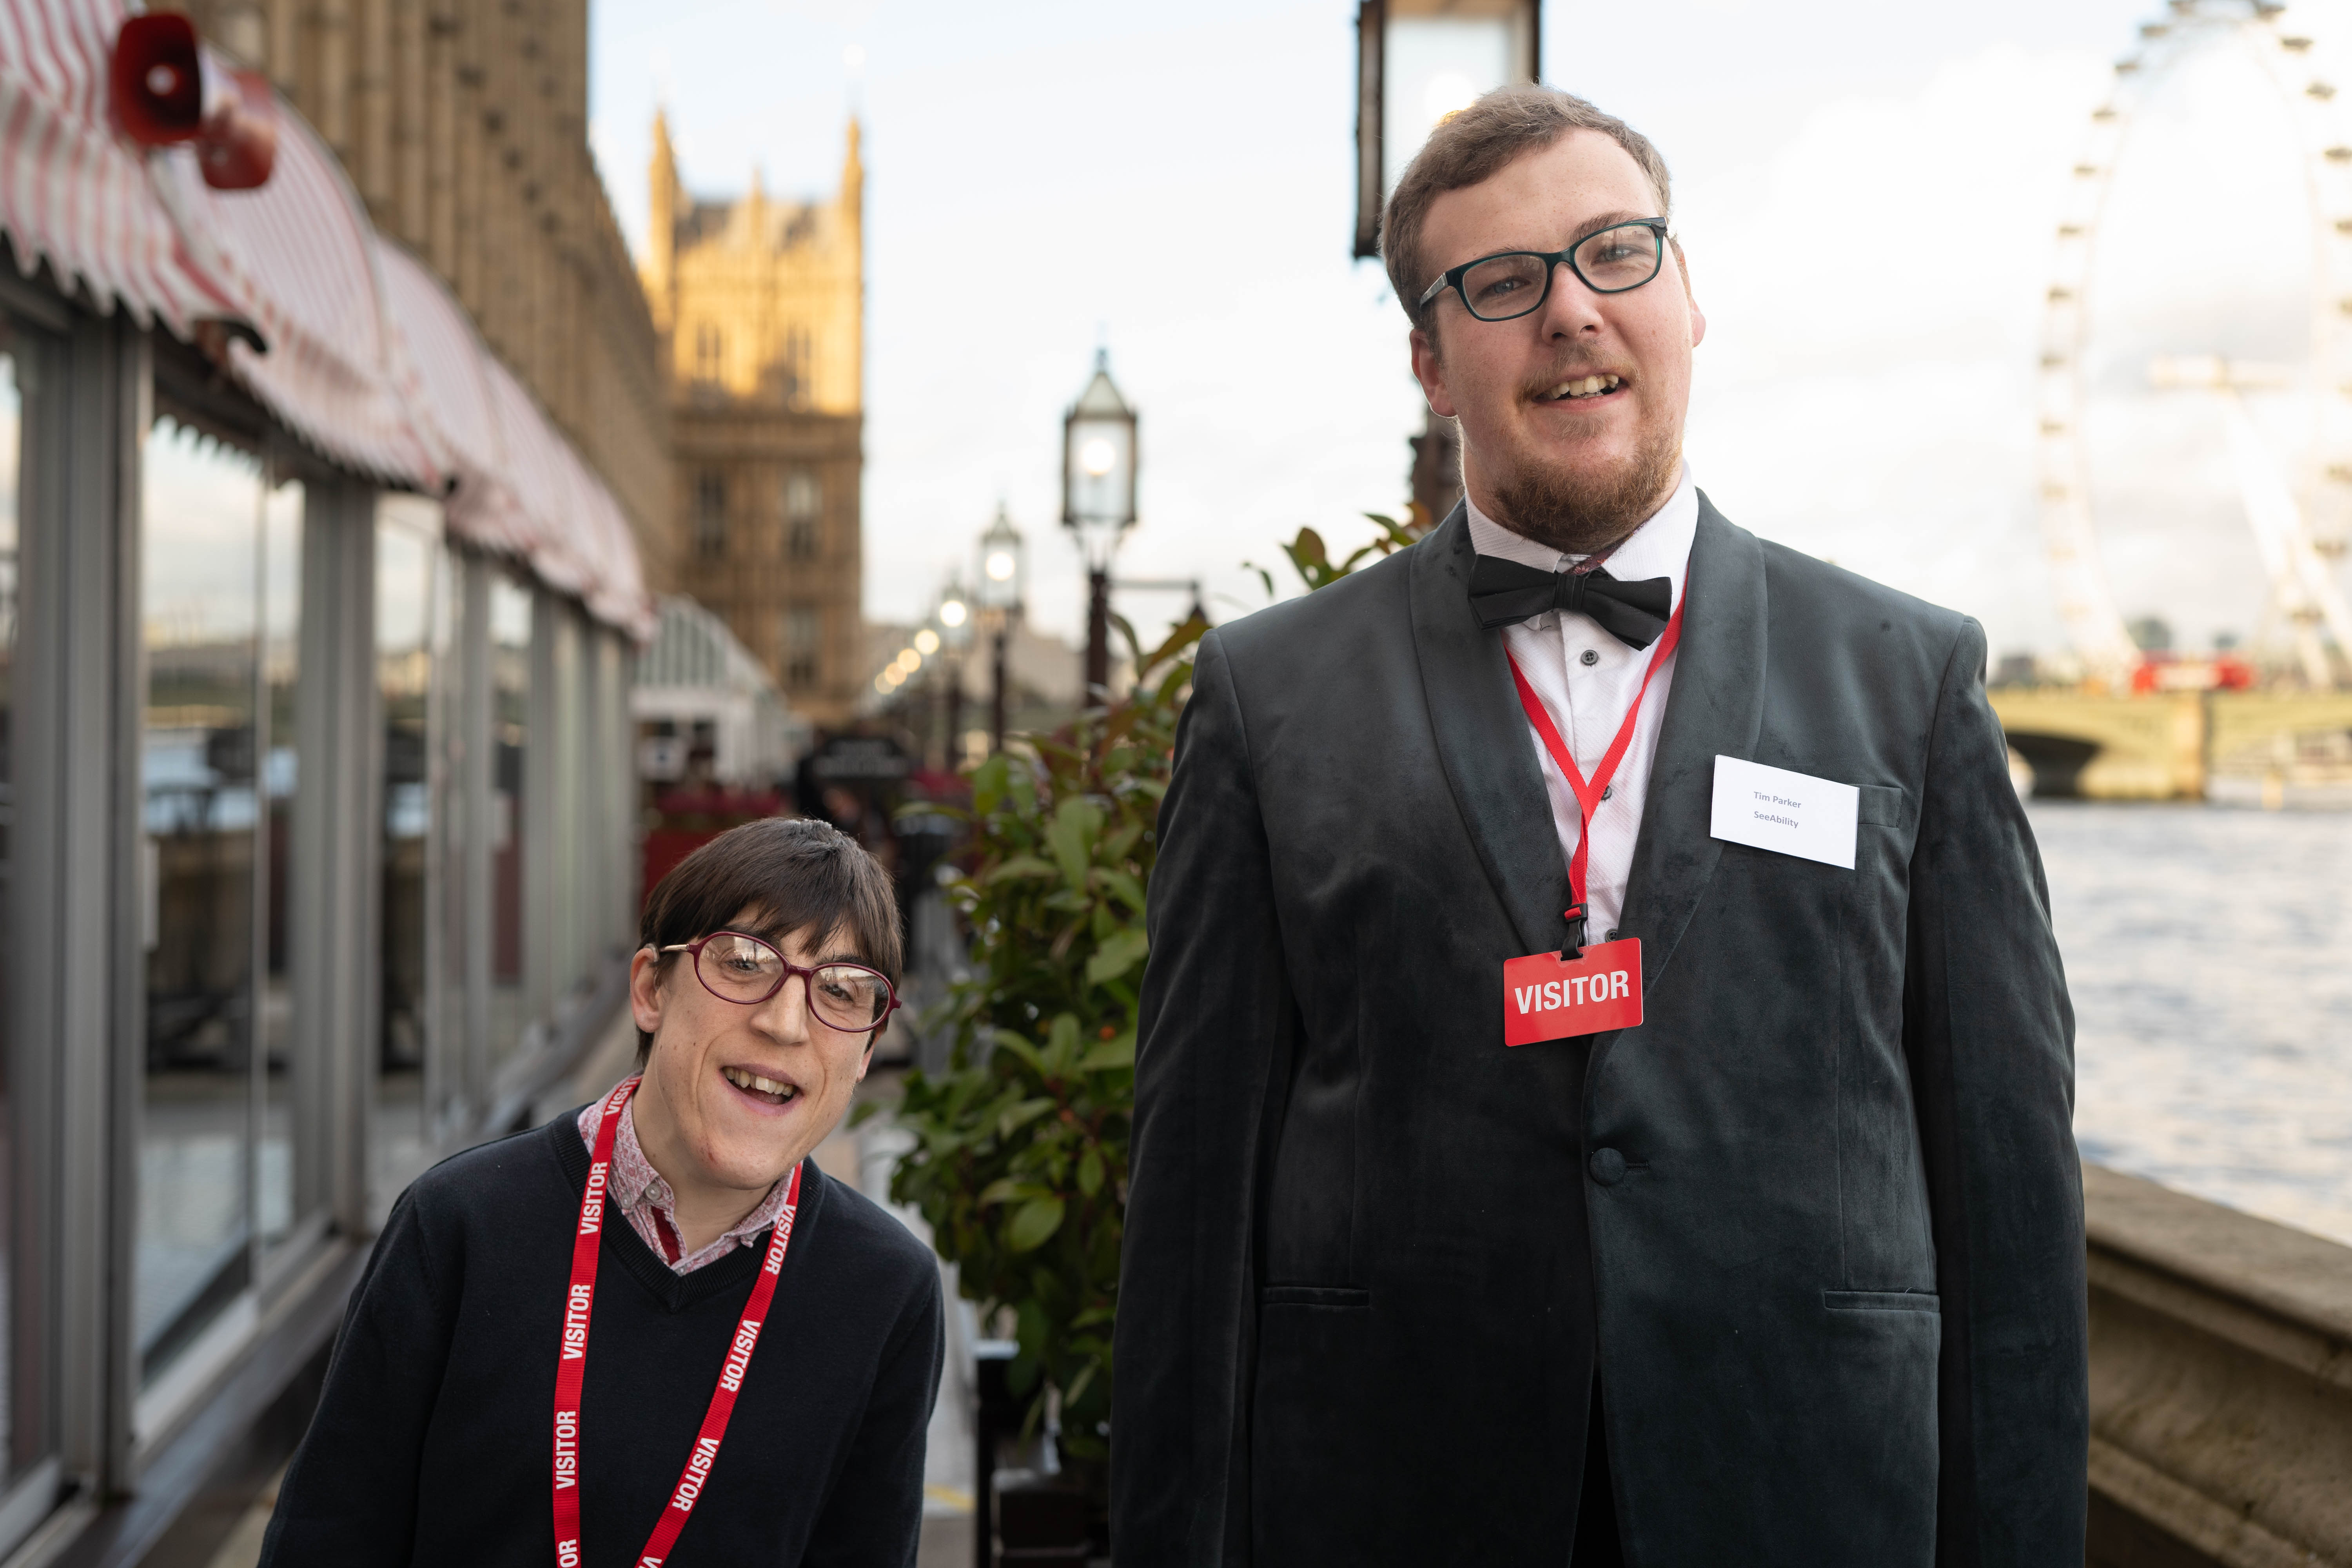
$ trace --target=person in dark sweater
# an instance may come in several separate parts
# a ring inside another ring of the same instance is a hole
[[[630,985],[641,1072],[585,1110],[442,1162],[398,1201],[349,1308],[317,1413],[284,1482],[260,1558],[264,1568],[391,1564],[593,1567],[642,1563],[909,1567],[916,1560],[927,1427],[942,1365],[942,1307],[935,1258],[897,1218],[818,1168],[809,1153],[838,1124],[893,1009],[901,944],[887,875],[853,841],[822,822],[767,820],[732,829],[679,863],[647,900]]]

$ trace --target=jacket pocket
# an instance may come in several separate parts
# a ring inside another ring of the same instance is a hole
[[[1392,1563],[1381,1538],[1385,1513],[1381,1433],[1386,1363],[1377,1350],[1370,1289],[1295,1283],[1262,1287],[1249,1428],[1252,1562],[1288,1568]]]
[[[1835,1290],[1824,1289],[1822,1293],[1823,1308],[1834,1311],[1940,1313],[1940,1299],[1937,1294],[1926,1292]]]
[[[1260,1307],[1297,1307],[1349,1310],[1368,1310],[1370,1306],[1370,1292],[1368,1289],[1302,1285],[1268,1285],[1259,1289]]]
[[[1858,786],[1857,823],[1864,826],[1874,825],[1900,828],[1906,826],[1906,795],[1900,787],[1865,784]]]

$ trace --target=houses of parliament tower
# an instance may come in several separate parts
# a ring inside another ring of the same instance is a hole
[[[766,665],[794,708],[822,726],[848,720],[863,684],[860,658],[863,304],[861,168],[857,123],[850,121],[840,187],[832,200],[803,203],[770,199],[755,172],[749,192],[731,201],[699,200],[683,191],[665,120],[656,117],[647,251],[641,273],[669,388],[674,462],[671,558],[676,586],[722,616],[741,643]]]

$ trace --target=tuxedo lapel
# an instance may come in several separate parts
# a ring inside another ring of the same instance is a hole
[[[1439,757],[1458,810],[1525,952],[1558,951],[1566,938],[1562,912],[1569,903],[1568,872],[1524,713],[1517,705],[1500,635],[1480,628],[1468,599],[1468,580],[1475,557],[1462,506],[1408,554],[1412,623],[1423,687]]]
[[[1767,594],[1762,551],[1753,535],[1728,523],[1702,493],[1686,580],[1684,630],[1652,767],[1622,924],[1622,934],[1642,939],[1645,991],[1661,976],[1716,868],[1722,847],[1710,834],[1714,759],[1718,753],[1750,760],[1761,724],[1768,658]]]

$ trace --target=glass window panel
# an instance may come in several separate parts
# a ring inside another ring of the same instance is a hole
[[[562,849],[553,859],[552,949],[557,999],[583,983],[586,969],[583,915],[585,844],[583,797],[587,769],[585,695],[579,614],[563,601],[551,599],[541,610],[552,619],[554,696],[552,713],[556,732],[541,749],[558,758],[551,794],[555,830],[549,840]]]
[[[526,779],[534,737],[529,732],[534,603],[530,591],[502,576],[494,576],[489,595],[491,682],[491,820],[487,824],[491,860],[491,936],[490,1056],[493,1069],[512,1056],[531,1017],[525,922],[531,918],[524,866]]]
[[[376,665],[383,720],[383,852],[379,1003],[381,1013],[372,1148],[378,1195],[387,1200],[423,1169],[431,1137],[425,1112],[426,1077],[433,1054],[427,920],[433,811],[429,764],[435,668],[438,542],[433,504],[407,497],[387,497],[381,506],[376,538]]]
[[[263,862],[266,899],[258,1075],[260,1114],[253,1170],[259,1237],[266,1247],[288,1237],[306,1203],[299,1203],[294,1153],[295,1113],[310,1065],[296,1045],[291,961],[294,820],[299,773],[297,710],[305,491],[298,481],[273,489],[265,503],[262,533],[262,668],[266,700],[266,756],[261,776],[268,806],[268,837]]]
[[[35,1198],[39,1188],[19,1194],[18,1149],[15,1068],[16,941],[7,927],[14,907],[13,706],[17,597],[19,456],[22,403],[5,321],[0,319],[0,1487],[43,1453],[47,1446],[46,1334],[41,1294],[45,1273],[32,1249],[37,1231],[22,1226],[18,1197]]]
[[[142,623],[148,660],[142,863],[148,1010],[136,1255],[135,1342],[143,1379],[158,1373],[249,1282],[251,1241],[257,847],[257,771],[264,487],[256,459],[166,417],[154,424],[145,447]]]
[[[435,557],[442,612],[436,671],[441,722],[437,734],[438,755],[431,806],[438,833],[437,951],[439,1026],[434,1038],[446,1071],[431,1087],[437,1130],[446,1131],[475,1103],[480,1092],[468,1015],[467,971],[473,930],[468,923],[467,836],[473,828],[466,810],[469,710],[466,679],[467,574],[479,569],[446,547]]]

